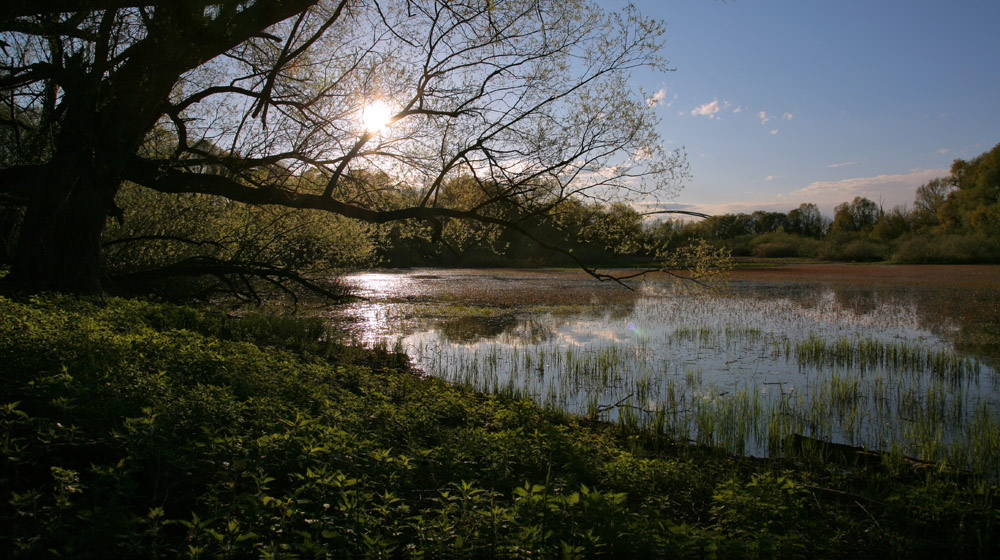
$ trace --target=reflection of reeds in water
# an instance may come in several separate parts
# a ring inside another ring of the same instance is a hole
[[[990,269],[963,269],[961,275],[944,268],[784,267],[768,272],[738,271],[731,291],[698,296],[673,283],[647,281],[634,292],[600,286],[565,272],[441,271],[441,280],[423,280],[387,291],[385,300],[355,307],[365,331],[405,337],[405,350],[425,372],[490,392],[533,398],[541,403],[617,423],[623,431],[650,437],[655,441],[688,440],[721,446],[738,453],[781,454],[792,436],[883,451],[891,460],[914,457],[970,468],[1000,479],[1000,390],[995,369],[999,359],[995,344],[996,274]],[[974,351],[983,362],[953,350],[952,344]],[[403,319],[412,329],[391,331]]]
[[[895,342],[885,342],[871,338],[857,339],[840,338],[831,342],[822,337],[813,336],[796,344],[796,354],[801,365],[831,365],[854,368],[864,371],[874,368],[886,368],[896,372],[919,373],[930,371],[940,376],[952,379],[957,379],[964,376],[978,376],[981,370],[980,363],[975,359],[958,355],[948,350],[921,347],[915,344]]]
[[[531,398],[548,405],[619,423],[623,430],[662,440],[677,439],[718,446],[740,454],[782,453],[782,443],[793,434],[974,469],[995,479],[1000,475],[1000,427],[996,390],[982,379],[996,375],[976,361],[942,348],[924,348],[909,342],[888,342],[870,338],[839,338],[831,341],[813,335],[795,343],[785,336],[766,334],[755,328],[681,328],[655,343],[642,337],[636,342],[562,347],[556,342],[527,346],[488,344],[471,348],[421,343],[407,350],[423,368],[450,380],[493,393]],[[774,363],[790,360],[798,375],[775,383],[765,376],[743,374],[723,387],[716,377],[707,382],[703,369],[670,361],[670,347],[692,346],[750,349]]]

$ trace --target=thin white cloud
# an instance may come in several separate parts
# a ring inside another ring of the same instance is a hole
[[[772,117],[769,117],[766,111],[760,111],[757,115],[760,120],[761,120],[761,124],[763,125],[772,120]]]
[[[776,200],[769,201],[739,201],[719,203],[695,204],[691,204],[685,205],[685,210],[703,213],[709,215],[735,214],[742,213],[749,214],[759,210],[770,211],[776,211],[787,212],[799,205],[790,205],[789,203]]]
[[[782,119],[787,120],[791,120],[795,117],[794,116],[793,114],[789,112],[785,112],[782,116]]]
[[[702,105],[694,109],[689,113],[693,116],[707,116],[710,118],[715,118],[715,115],[721,110],[719,102],[717,99]]]
[[[882,201],[887,209],[897,205],[912,203],[917,188],[933,179],[948,174],[946,169],[931,169],[929,170],[915,170],[905,174],[884,174],[873,177],[858,177],[835,181],[817,181],[790,193],[792,198],[806,202],[813,202],[821,206],[829,206],[851,201],[854,197],[861,196],[877,202]]]
[[[737,105],[732,111],[734,114],[741,113],[744,109],[745,108],[741,105]]]
[[[647,99],[647,103],[650,107],[654,107],[663,103],[667,96],[667,92],[666,88],[662,88],[653,95],[653,96]],[[666,104],[669,108],[670,103]]]
[[[860,163],[855,161],[849,161],[851,162],[846,162],[830,164],[827,166],[830,168],[836,168],[840,167],[857,165]]]
[[[938,150],[937,151],[936,153],[943,155],[946,155],[950,150],[946,148]]]
[[[766,177],[765,176],[765,181],[769,182],[774,180],[777,179],[785,177],[783,176],[770,175]]]
[[[772,129],[770,132],[771,135],[777,135],[779,131],[778,129]]]
[[[803,203],[816,203],[824,215],[832,218],[834,206],[843,202],[849,202],[859,195],[882,205],[887,209],[902,205],[912,205],[917,188],[935,178],[947,175],[948,169],[930,169],[901,174],[887,174],[870,177],[859,177],[836,181],[820,181],[811,183],[805,187],[786,192],[776,192],[754,200],[732,200],[724,202],[693,203],[672,203],[670,207],[714,215],[744,213],[751,213],[758,210],[788,212]],[[721,196],[715,195],[707,198],[718,200]]]

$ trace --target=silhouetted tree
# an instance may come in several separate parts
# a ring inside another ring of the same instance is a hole
[[[5,131],[0,186],[3,203],[25,209],[7,281],[30,289],[101,290],[101,240],[107,218],[123,216],[114,200],[124,180],[165,193],[200,193],[251,204],[320,210],[371,223],[420,220],[439,233],[449,220],[471,220],[510,228],[530,236],[524,216],[541,213],[574,196],[610,202],[655,198],[673,193],[686,170],[681,154],[661,149],[652,106],[628,88],[629,71],[639,67],[663,68],[658,55],[662,26],[639,16],[632,7],[611,15],[582,0],[468,0],[305,0],[149,1],[85,0],[57,2],[13,0],[0,7],[2,127]],[[485,190],[481,202],[471,207],[449,206],[439,194],[449,179],[468,174]],[[361,114],[377,101],[388,107],[388,129],[362,122]],[[379,176],[393,177],[392,183],[368,181]]]

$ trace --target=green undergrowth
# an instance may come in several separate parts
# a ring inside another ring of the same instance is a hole
[[[1000,525],[995,487],[974,477],[911,467],[901,460],[855,466],[737,458],[713,449],[671,443],[612,425],[588,422],[523,401],[479,394],[412,373],[398,354],[345,348],[323,340],[327,333],[320,321],[250,314],[240,319],[206,311],[139,300],[46,295],[32,298],[0,298],[0,557],[242,558],[387,557],[676,557],[680,558],[775,557],[997,557]]]

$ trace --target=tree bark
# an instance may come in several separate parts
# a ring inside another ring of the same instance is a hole
[[[77,293],[97,293],[101,291],[101,258],[100,241],[106,218],[113,205],[114,192],[106,182],[103,186],[94,173],[85,169],[71,168],[55,173],[30,201],[23,222],[11,272],[6,280],[15,287],[36,291],[52,290]]]

